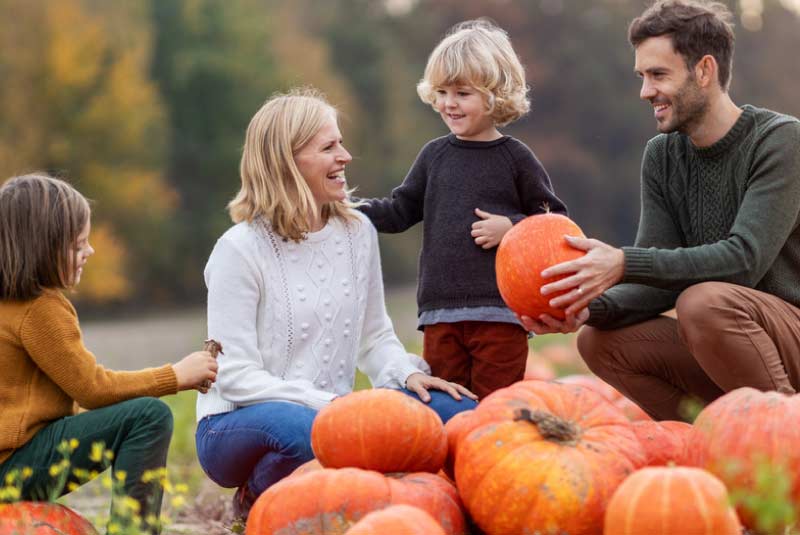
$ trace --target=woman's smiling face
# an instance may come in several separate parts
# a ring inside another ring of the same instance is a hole
[[[295,154],[294,159],[298,169],[306,181],[319,209],[326,203],[346,200],[346,181],[344,171],[346,164],[351,161],[352,157],[344,147],[342,143],[342,137],[334,113],[331,111],[330,117],[311,140]]]

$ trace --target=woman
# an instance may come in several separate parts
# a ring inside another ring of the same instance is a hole
[[[310,444],[311,425],[317,411],[337,396],[351,392],[357,367],[369,376],[374,386],[401,389],[427,403],[445,420],[458,412],[475,407],[475,396],[465,388],[425,374],[425,361],[406,353],[395,334],[385,310],[377,235],[370,221],[349,206],[344,170],[352,158],[343,146],[335,111],[317,92],[302,90],[272,97],[254,116],[247,130],[240,172],[243,187],[228,208],[235,224],[217,242],[204,272],[208,291],[208,333],[222,345],[217,382],[197,402],[197,450],[202,467],[213,481],[224,487],[239,487],[234,502],[237,515],[245,517],[257,495],[314,456]]]

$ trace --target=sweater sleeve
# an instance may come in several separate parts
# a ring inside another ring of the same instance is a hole
[[[20,329],[20,338],[25,349],[31,358],[42,371],[71,398],[84,408],[94,409],[141,396],[162,396],[177,393],[177,379],[171,365],[134,371],[111,371],[98,364],[93,354],[84,346],[76,312],[67,299],[59,293],[53,292],[42,296],[34,302],[23,319]]]
[[[294,402],[318,409],[322,407],[335,397],[333,393],[317,389],[309,380],[285,380],[266,371],[258,346],[257,318],[259,302],[265,298],[262,279],[252,257],[254,252],[241,250],[230,240],[223,238],[217,242],[204,271],[208,292],[207,315],[209,337],[220,342],[225,352],[218,357],[219,371],[214,387],[218,389],[222,398],[238,406],[247,406],[271,400],[281,400]]]
[[[788,123],[774,129],[766,135],[757,149],[750,167],[748,185],[728,237],[715,243],[670,249],[653,246],[624,247],[625,269],[624,282],[638,283],[678,291],[697,283],[712,280],[753,287],[762,279],[784,246],[791,232],[797,227],[800,210],[800,124]]]
[[[644,321],[674,307],[679,291],[666,290],[640,284],[618,284],[590,303],[589,308],[590,312],[589,325],[603,329],[614,329]],[[680,232],[670,213],[657,173],[658,165],[654,158],[653,141],[645,149],[642,162],[641,181],[641,211],[635,246],[639,248],[647,248],[651,247],[667,249],[677,248],[683,245]]]
[[[414,364],[420,360],[407,353],[395,334],[392,323],[386,310],[377,234],[374,228],[369,224],[370,253],[367,290],[362,333],[358,354],[358,368],[368,376],[375,387],[403,387],[408,376],[423,371]]]
[[[514,225],[529,216],[547,211],[560,214],[567,215],[567,207],[555,194],[550,177],[544,167],[535,155],[526,145],[519,143],[519,147],[514,157],[514,166],[516,173],[515,182],[520,200],[520,212],[509,217]]]
[[[421,150],[403,182],[397,187],[392,190],[390,197],[386,198],[364,199],[352,199],[356,202],[361,203],[357,208],[370,219],[378,231],[386,233],[397,233],[402,232],[423,220],[425,191],[427,183],[427,159],[430,152],[430,144]]]

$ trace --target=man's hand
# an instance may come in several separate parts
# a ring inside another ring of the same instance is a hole
[[[535,319],[523,315],[519,318],[524,328],[538,335],[545,334],[559,333],[564,334],[575,332],[589,319],[589,311],[587,307],[579,311],[577,315],[567,314],[565,320],[560,320],[546,314],[542,314],[539,318]]]
[[[497,246],[507,231],[511,229],[513,225],[510,219],[507,217],[488,213],[476,208],[475,213],[481,220],[472,224],[472,228],[471,235],[474,239],[476,245],[480,246],[484,249],[490,249]]]
[[[456,400],[461,400],[461,394],[471,399],[477,400],[477,396],[465,387],[459,384],[446,381],[443,379],[418,372],[410,375],[406,380],[406,388],[419,396],[422,401],[429,402],[431,398],[428,389],[434,389],[441,390],[449,394]]]
[[[598,297],[621,280],[624,273],[624,254],[622,250],[594,239],[566,236],[567,241],[572,247],[588,252],[585,256],[578,259],[562,263],[544,270],[541,275],[544,279],[567,274],[565,278],[541,287],[541,295],[546,295],[562,291],[568,292],[549,301],[550,306],[564,309],[567,315],[577,316],[579,311],[586,308],[591,300]]]

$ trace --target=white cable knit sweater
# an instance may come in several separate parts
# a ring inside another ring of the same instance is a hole
[[[421,358],[406,353],[396,336],[385,308],[377,233],[366,217],[358,212],[358,221],[331,220],[322,230],[312,233],[301,243],[285,241],[264,220],[234,225],[217,242],[204,271],[208,293],[208,335],[222,344],[224,353],[219,356],[219,376],[209,392],[198,396],[197,418],[267,401],[288,401],[319,409],[335,397],[352,391],[357,367],[369,376],[375,386],[402,387],[410,374],[430,370]]]

